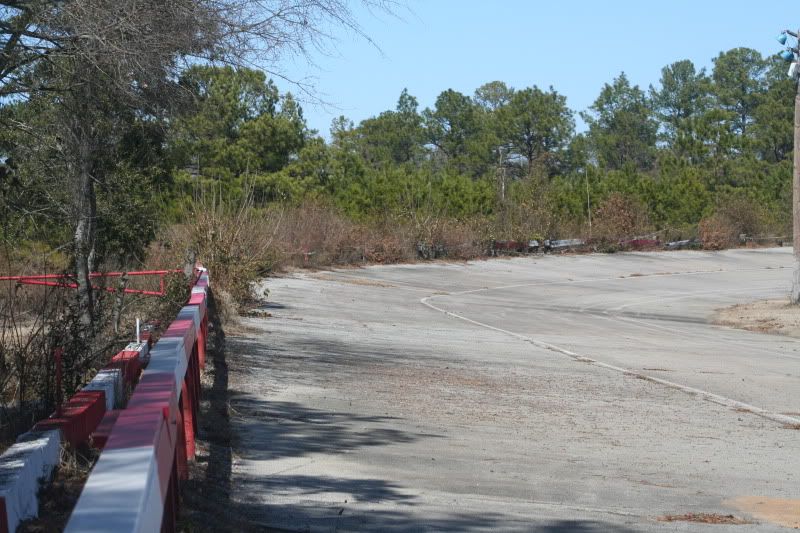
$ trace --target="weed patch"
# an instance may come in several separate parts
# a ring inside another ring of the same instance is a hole
[[[753,524],[752,521],[729,514],[725,515],[716,513],[687,513],[685,514],[671,514],[660,516],[657,521],[666,522],[686,522],[712,524],[743,525]]]

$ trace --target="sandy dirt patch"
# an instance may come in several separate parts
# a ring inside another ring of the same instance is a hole
[[[796,499],[783,499],[758,496],[752,496],[748,497],[741,497],[726,503],[742,511],[750,514],[762,520],[790,528],[800,528],[800,500]]]
[[[714,323],[721,325],[758,332],[780,334],[800,338],[800,306],[791,306],[786,299],[780,300],[765,300],[744,304],[740,304],[717,310],[714,319]]]

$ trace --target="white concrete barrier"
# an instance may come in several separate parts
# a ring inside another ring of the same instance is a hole
[[[105,394],[106,410],[112,410],[122,403],[122,398],[124,394],[124,383],[121,370],[117,368],[113,369],[102,369],[96,375],[83,389],[89,391],[103,391]]]
[[[113,432],[84,489],[64,532],[134,532],[138,533],[159,532],[164,508],[161,470],[168,467],[161,465],[174,445],[170,441],[170,433],[175,436],[176,430],[175,418],[169,425],[157,409],[131,409],[123,412],[116,424],[126,430]],[[131,433],[134,428],[138,436]]]
[[[135,533],[157,531],[173,527],[178,481],[187,477],[186,463],[194,454],[194,434],[199,396],[200,343],[206,340],[208,273],[202,270],[191,293],[189,304],[182,308],[176,318],[149,353],[149,363],[128,403],[128,407],[120,412],[103,451],[83,490],[66,528],[68,533],[91,532]]]
[[[59,430],[31,431],[20,436],[15,444],[8,448],[0,457],[0,520],[0,532],[15,532],[20,522],[38,516],[38,492],[42,483],[49,480],[60,461],[61,439]]]

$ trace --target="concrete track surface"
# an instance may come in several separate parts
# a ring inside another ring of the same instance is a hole
[[[715,309],[741,302],[789,296],[792,260],[791,249],[753,250],[530,257],[455,264],[433,263],[300,273],[268,281],[271,318],[245,319],[245,334],[228,339],[233,436],[233,510],[268,528],[293,531],[496,531],[576,532],[683,531],[780,531],[800,523],[800,385],[800,340],[730,329],[709,323]],[[716,512],[751,522],[743,525],[664,521],[665,516]]]

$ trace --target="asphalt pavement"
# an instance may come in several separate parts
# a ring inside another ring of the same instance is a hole
[[[462,263],[426,263],[298,273],[268,280],[270,317],[244,319],[244,333],[228,339],[234,462],[232,466],[235,509],[258,526],[293,531],[717,531],[782,531],[800,521],[800,340],[732,329],[710,323],[717,308],[760,299],[788,298],[792,274],[791,248],[755,250],[538,256]],[[742,524],[709,524],[686,519],[699,519]]]

